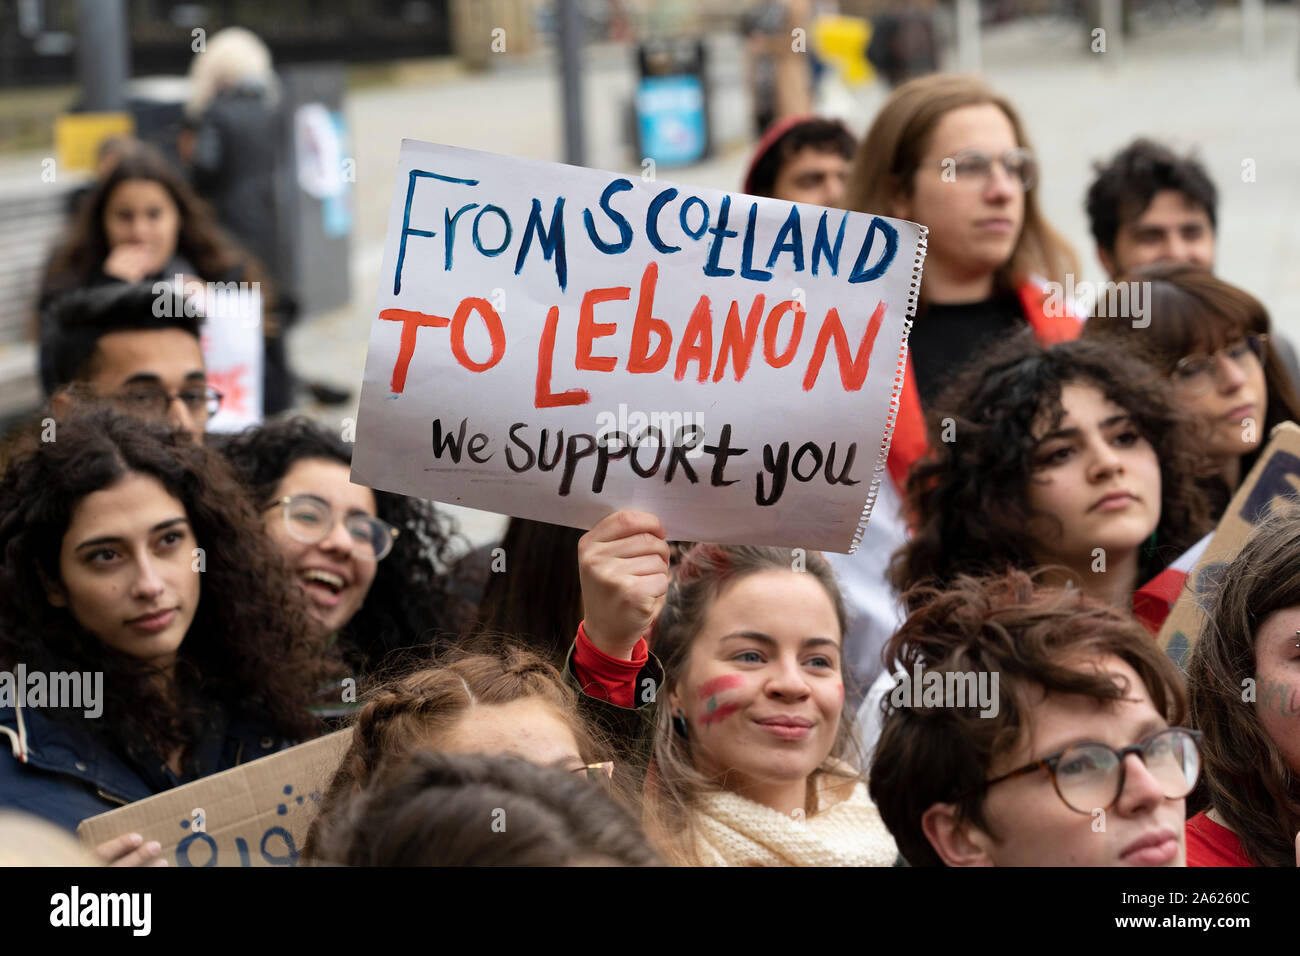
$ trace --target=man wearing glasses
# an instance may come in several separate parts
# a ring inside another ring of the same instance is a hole
[[[155,315],[156,296],[151,283],[109,285],[72,293],[61,298],[45,320],[42,337],[47,363],[43,363],[43,385],[57,417],[66,411],[69,403],[79,398],[110,400],[137,417],[166,421],[187,431],[202,443],[207,423],[220,407],[222,394],[208,385],[199,336],[202,317]]]
[[[1216,250],[1217,190],[1205,167],[1193,157],[1180,157],[1168,148],[1149,139],[1136,139],[1106,163],[1096,165],[1097,175],[1086,195],[1086,210],[1099,259],[1112,281],[1144,266],[1160,263],[1185,263],[1208,271],[1213,270]],[[1271,344],[1296,389],[1300,392],[1300,368],[1293,345],[1275,333]]]
[[[1200,733],[1183,726],[1188,707],[1180,673],[1141,626],[1126,613],[1083,596],[1078,590],[1035,589],[1026,573],[1014,571],[984,580],[964,578],[919,609],[891,641],[886,653],[910,673],[919,668],[941,675],[988,671],[999,675],[1000,706],[991,714],[975,700],[891,699],[869,775],[870,792],[904,859],[913,866],[1185,866],[1185,800],[1200,777]]]

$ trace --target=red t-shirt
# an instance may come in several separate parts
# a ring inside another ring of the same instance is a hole
[[[1186,866],[1191,867],[1249,867],[1254,865],[1242,850],[1239,838],[1231,831],[1210,819],[1204,811],[1187,820],[1185,828]]]

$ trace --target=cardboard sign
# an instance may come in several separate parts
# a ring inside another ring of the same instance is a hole
[[[926,228],[904,221],[405,140],[402,146],[360,404],[352,481],[373,487],[516,516],[586,528],[621,507],[657,513],[673,538],[853,551],[869,517],[888,451],[924,253]]]
[[[78,837],[90,848],[128,832],[139,832],[146,842],[155,840],[162,844],[162,856],[173,866],[294,866],[322,793],[340,763],[353,735],[348,728],[85,820],[78,826]]]
[[[1254,528],[1280,509],[1288,508],[1300,494],[1300,427],[1289,421],[1275,427],[1262,454],[1233,497],[1203,555],[1187,579],[1185,587],[1158,634],[1158,641],[1172,659],[1185,668],[1187,660],[1204,626],[1209,603],[1215,595],[1219,573],[1235,558]]]

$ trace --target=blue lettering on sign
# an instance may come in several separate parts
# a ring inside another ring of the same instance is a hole
[[[672,186],[657,195],[649,204],[646,221],[646,231],[648,239],[657,251],[666,254],[680,250],[681,246],[670,246],[663,242],[658,230],[658,216],[663,206],[677,196],[678,190]]]
[[[1240,512],[1240,517],[1252,525],[1258,524],[1260,520],[1268,514],[1272,500],[1277,497],[1297,497],[1297,487],[1289,478],[1300,478],[1300,458],[1288,452],[1278,451],[1270,456],[1261,475],[1249,494]]]
[[[216,841],[206,832],[198,831],[190,834],[179,842],[175,851],[176,864],[180,867],[211,867],[217,865],[218,851]],[[201,841],[207,844],[212,853],[205,863],[196,864],[189,859],[190,847],[196,841]]]
[[[562,212],[566,200],[562,196],[556,198],[552,214],[549,232],[542,226],[542,206],[539,199],[534,198],[515,265],[514,274],[519,275],[522,269],[534,235],[536,234],[545,259],[550,260],[554,258],[555,268],[558,284],[562,291],[567,288],[567,264]]]
[[[899,236],[897,230],[883,219],[877,216],[872,218],[851,275],[848,281],[852,283],[871,281],[884,275],[897,253]],[[878,231],[884,240],[884,248],[881,256],[873,266],[864,270],[865,263],[873,244],[873,239]]]
[[[294,866],[299,856],[299,852],[294,845],[291,834],[284,827],[276,826],[267,830],[261,839],[260,850],[263,860],[271,865],[286,866]],[[268,851],[267,842],[273,836],[278,836],[283,842],[288,852],[280,856],[273,855]]]
[[[619,241],[610,243],[603,240],[597,234],[591,209],[584,209],[583,217],[587,233],[595,247],[605,254],[617,254],[627,251],[631,244],[633,236],[633,229],[625,217],[609,205],[611,198],[616,193],[633,189],[633,185],[627,178],[619,178],[610,182],[602,194],[599,203],[600,207],[619,229],[620,237]]]
[[[416,183],[419,178],[429,178],[446,182],[477,186],[479,181],[446,176],[422,170],[410,170],[398,256],[395,270],[393,294],[398,295],[401,289],[401,275],[406,252],[408,236],[413,235],[425,238],[432,238],[436,234],[431,230],[411,229],[410,218]]]

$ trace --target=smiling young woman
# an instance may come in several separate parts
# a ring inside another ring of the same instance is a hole
[[[221,449],[261,510],[264,530],[281,554],[298,589],[306,595],[315,639],[326,645],[336,634],[338,646],[355,673],[367,674],[395,651],[434,644],[441,635],[457,634],[467,612],[446,576],[456,531],[448,518],[427,501],[370,489],[350,481],[351,447],[336,435],[304,417],[291,417],[256,426],[226,441]]]
[[[643,512],[618,511],[597,524],[578,544],[585,613],[572,657],[572,675],[585,694],[628,705],[647,688],[637,669],[649,642],[662,662],[661,681],[641,710],[651,730],[652,761],[645,778],[644,806],[646,829],[667,859],[680,863],[714,865],[892,865],[897,855],[863,783],[851,712],[846,709],[841,657],[844,626],[844,606],[830,568],[819,552],[798,556],[789,549],[697,544],[684,553],[669,584],[668,547],[659,518]]]

